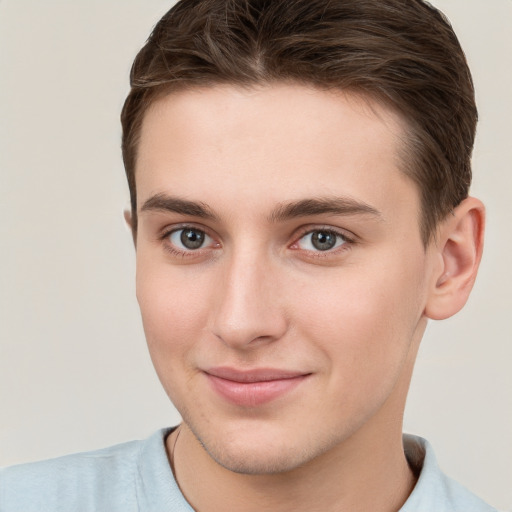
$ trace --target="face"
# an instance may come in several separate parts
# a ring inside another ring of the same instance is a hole
[[[146,114],[142,129],[136,173],[139,223],[137,237],[137,294],[151,357],[164,388],[188,426],[213,459],[231,470],[248,473],[284,472],[338,448],[366,431],[378,436],[384,425],[400,422],[415,351],[425,325],[424,311],[431,261],[422,244],[419,227],[419,196],[414,184],[400,172],[399,148],[404,129],[399,117],[379,105],[350,94],[325,92],[296,85],[273,85],[245,91],[226,86],[174,93],[156,102]]]

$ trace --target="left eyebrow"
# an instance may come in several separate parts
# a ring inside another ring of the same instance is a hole
[[[272,222],[278,222],[293,219],[299,217],[311,216],[323,214],[327,214],[344,216],[355,215],[367,215],[375,217],[382,221],[383,216],[381,212],[366,203],[347,197],[327,197],[325,198],[317,198],[305,199],[289,203],[281,204],[270,213],[269,220]]]

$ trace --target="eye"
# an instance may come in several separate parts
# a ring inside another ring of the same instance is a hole
[[[202,230],[195,228],[188,227],[172,231],[168,236],[168,238],[172,245],[181,250],[191,251],[199,249],[206,245],[210,245],[212,243],[212,239]]]
[[[297,244],[300,249],[311,251],[320,251],[325,252],[336,248],[347,242],[347,239],[341,234],[332,230],[316,230],[307,233],[298,240]]]

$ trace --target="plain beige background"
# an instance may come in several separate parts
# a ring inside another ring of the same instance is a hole
[[[161,0],[0,0],[0,466],[96,448],[148,435],[156,429],[177,422],[179,418],[160,387],[148,357],[134,293],[134,255],[130,237],[122,222],[122,211],[129,199],[120,156],[119,112],[128,88],[128,72],[132,59],[156,21],[173,3]],[[512,0],[438,0],[434,3],[448,14],[461,40],[474,74],[481,119],[475,156],[473,193],[488,205],[487,247],[474,294],[464,312],[446,322],[431,324],[423,343],[411,389],[404,429],[429,438],[445,471],[502,510],[512,510],[512,319],[512,201]]]

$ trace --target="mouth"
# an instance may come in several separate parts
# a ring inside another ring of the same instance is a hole
[[[312,374],[279,369],[265,368],[242,370],[226,367],[216,367],[204,371],[209,383],[214,391],[223,399],[237,406],[252,407],[265,404],[283,396],[292,391]]]

